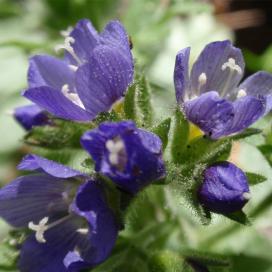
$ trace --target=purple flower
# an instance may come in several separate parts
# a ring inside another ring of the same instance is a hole
[[[50,271],[54,272],[77,271],[81,269],[95,266],[105,260],[109,255],[115,243],[118,231],[113,213],[108,206],[102,189],[99,182],[92,180],[87,176],[77,171],[57,163],[35,155],[27,155],[18,167],[21,170],[36,171],[31,175],[21,176],[0,190],[0,216],[17,229],[27,227],[34,232],[26,240],[22,246],[19,262],[19,269],[23,272],[35,272]],[[81,185],[77,191],[78,184]]]
[[[23,92],[23,95],[41,107],[57,117],[77,121],[89,121],[93,119],[100,113],[109,110],[115,102],[119,100],[124,94],[128,86],[133,81],[133,59],[130,51],[129,40],[126,31],[119,21],[111,21],[100,34],[95,30],[90,21],[85,19],[79,21],[75,27],[71,32],[64,33],[65,37],[64,45],[57,46],[57,49],[65,49],[65,56],[63,60],[47,55],[37,55],[31,58],[28,73],[28,80],[29,88]]]
[[[81,141],[82,146],[86,149],[95,161],[95,170],[103,174],[108,177],[122,189],[131,193],[135,193],[143,187],[153,181],[163,177],[165,174],[165,169],[162,157],[162,144],[160,139],[152,133],[141,129],[138,129],[132,121],[117,122],[119,123],[103,122],[98,128],[87,132],[82,136]]]
[[[26,130],[31,130],[33,126],[42,126],[48,124],[49,122],[47,114],[41,108],[36,105],[32,104],[33,105],[28,105],[15,108],[14,111],[14,117],[22,127]]]
[[[249,188],[248,184],[247,179],[243,171],[230,162],[222,162],[209,167],[204,171],[203,176],[203,182],[198,192],[198,197],[201,204],[209,210],[213,212],[222,214],[226,214],[241,210],[250,198]]]
[[[186,48],[182,50],[177,54],[174,75],[177,102],[185,113],[188,119],[195,124],[209,136],[215,139],[235,133],[240,132],[252,124],[271,110],[272,106],[272,75],[263,71],[254,74],[238,85],[243,76],[245,64],[240,49],[233,47],[230,41],[221,41],[208,44],[204,49],[193,66],[190,75],[188,71],[190,48]]]

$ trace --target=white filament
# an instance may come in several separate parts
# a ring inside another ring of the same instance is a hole
[[[72,102],[83,109],[85,109],[84,105],[83,104],[78,95],[78,94],[70,92],[70,90],[68,84],[66,84],[62,86],[62,90],[61,90],[65,97],[69,99]]]

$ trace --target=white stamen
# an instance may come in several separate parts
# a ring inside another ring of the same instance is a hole
[[[201,73],[199,76],[198,80],[199,84],[199,86],[201,86],[205,85],[207,81],[207,77],[206,73]]]
[[[76,72],[78,68],[78,66],[74,65],[68,65],[69,68],[74,72]]]
[[[247,95],[246,91],[243,89],[241,89],[238,91],[237,98],[239,98],[243,97]]]
[[[119,161],[119,152],[123,150],[125,147],[124,142],[120,139],[119,139],[115,141],[111,140],[108,140],[106,143],[106,147],[108,150],[110,154],[109,155],[109,160],[112,165],[118,165]]]
[[[48,225],[47,224],[49,220],[49,218],[48,217],[44,217],[38,224],[34,224],[31,220],[28,225],[28,228],[36,232],[35,237],[38,242],[42,243],[46,243],[46,241],[44,237],[44,233],[51,228],[52,228],[62,223],[72,217],[71,216],[70,214],[68,215],[63,217],[56,221],[55,221]]]
[[[66,97],[75,104],[83,109],[85,109],[84,105],[83,104],[78,95],[78,94],[70,92],[69,87],[69,86],[70,85],[66,84],[62,86],[62,90],[61,90],[62,92],[65,96]]]
[[[89,229],[87,228],[81,228],[77,230],[78,233],[86,235],[89,233]]]
[[[237,64],[236,63],[235,59],[231,58],[229,58],[228,61],[223,64],[221,68],[223,72],[226,68],[228,68],[232,71],[237,71],[238,74],[242,74],[242,70],[240,66]]]
[[[48,226],[46,225],[49,219],[48,217],[44,217],[37,225],[32,222],[32,221],[28,223],[28,228],[36,232],[35,236],[37,241],[40,243],[46,243],[44,236],[45,231],[48,230]]]
[[[251,199],[251,194],[249,192],[245,192],[244,194],[243,192],[243,197],[246,201],[247,200]]]
[[[66,36],[64,40],[64,44],[58,45],[55,47],[56,52],[58,52],[63,49],[70,53],[72,57],[76,60],[78,64],[81,64],[81,61],[76,54],[72,46],[70,45],[74,43],[75,43],[75,39],[74,38],[70,36]]]
[[[73,29],[70,25],[66,30],[61,30],[60,33],[63,37],[65,37],[69,36]]]

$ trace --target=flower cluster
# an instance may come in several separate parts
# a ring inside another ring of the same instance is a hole
[[[24,229],[28,235],[22,246],[19,261],[19,269],[23,272],[52,272],[79,271],[86,268],[93,268],[108,258],[114,246],[122,225],[120,215],[110,200],[113,187],[119,194],[136,197],[139,191],[155,181],[167,179],[167,168],[163,158],[163,143],[167,142],[159,133],[155,134],[145,129],[138,128],[133,120],[119,120],[118,122],[108,121],[100,122],[97,127],[85,132],[79,140],[82,147],[93,159],[95,173],[91,176],[42,157],[32,154],[25,156],[17,168],[32,173],[19,177],[0,190],[0,216],[14,227]],[[52,126],[54,117],[79,123],[98,124],[92,121],[102,113],[112,110],[116,102],[120,102],[133,82],[134,72],[134,63],[127,33],[122,25],[117,21],[109,22],[101,34],[97,32],[88,20],[80,20],[72,30],[64,32],[64,44],[57,46],[56,50],[64,49],[64,59],[59,59],[52,56],[40,55],[31,58],[28,73],[28,89],[23,91],[23,95],[35,104],[15,109],[14,117],[27,131],[36,126]],[[177,54],[174,76],[177,104],[187,120],[198,126],[211,141],[241,132],[272,109],[272,75],[261,71],[238,85],[243,75],[244,63],[241,52],[228,41],[221,41],[207,45],[195,63],[189,76],[189,48],[184,49]],[[250,198],[249,187],[247,177],[243,171],[230,162],[220,162],[213,163],[205,162],[205,169],[200,173],[201,181],[196,193],[199,204],[209,211],[227,215],[241,210]],[[154,131],[160,131],[153,128],[148,129]],[[168,136],[168,131],[162,135]],[[182,169],[182,165],[176,166]]]

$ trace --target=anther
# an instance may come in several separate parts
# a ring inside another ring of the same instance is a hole
[[[73,29],[70,25],[66,30],[61,30],[60,33],[63,37],[65,37],[69,36]]]
[[[240,66],[237,64],[236,63],[235,59],[231,58],[229,58],[228,61],[223,64],[221,68],[223,72],[226,68],[228,68],[232,71],[237,71],[238,74],[242,74],[242,70]]]
[[[237,98],[245,97],[247,94],[245,90],[243,89],[241,89],[238,91]]]
[[[86,235],[89,233],[89,229],[87,228],[79,228],[81,229],[77,229],[77,232],[81,234]]]
[[[201,73],[199,76],[198,80],[199,84],[199,86],[201,86],[205,85],[207,81],[207,77],[206,73]]]

